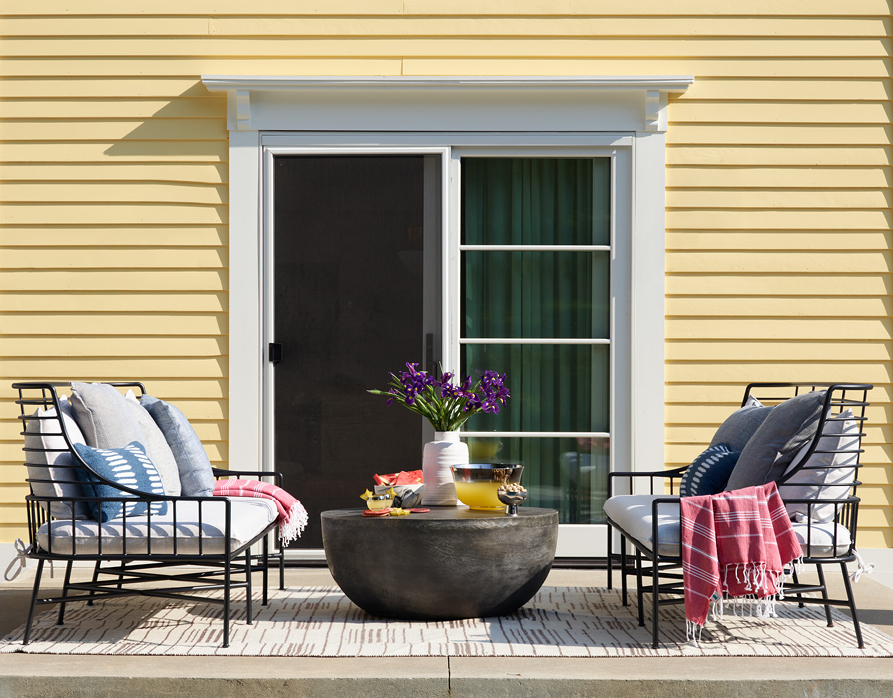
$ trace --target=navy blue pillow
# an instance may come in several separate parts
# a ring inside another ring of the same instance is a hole
[[[145,448],[138,442],[134,441],[124,448],[112,449],[96,449],[80,443],[73,444],[82,459],[99,474],[109,480],[139,491],[164,496],[165,492],[161,478],[154,465],[145,452]],[[88,497],[136,497],[131,494],[102,483],[84,468],[76,468],[77,478],[83,483],[84,495]],[[88,502],[94,520],[104,522],[122,515],[123,504],[119,502]],[[133,504],[127,504],[127,516],[146,516],[148,508],[145,501],[140,501]],[[167,512],[167,502],[162,501],[151,503],[151,514],[162,515]]]
[[[680,486],[680,495],[684,497],[716,494],[723,491],[728,481],[732,471],[740,455],[740,451],[730,451],[729,446],[723,443],[719,443],[708,448],[695,459],[684,471]]]

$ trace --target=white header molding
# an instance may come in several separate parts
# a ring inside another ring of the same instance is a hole
[[[366,77],[202,76],[202,83],[211,91],[228,93],[228,129],[233,130],[280,130],[284,119],[293,123],[288,127],[306,130],[393,130],[407,127],[399,113],[410,106],[417,120],[420,108],[427,107],[424,119],[428,130],[533,130],[548,119],[556,130],[643,131],[666,131],[668,94],[684,92],[694,81],[693,76],[523,77],[420,77],[398,76]],[[512,116],[506,124],[506,111]]]

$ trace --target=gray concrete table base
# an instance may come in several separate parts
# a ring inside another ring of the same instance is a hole
[[[558,513],[550,509],[522,507],[517,517],[507,517],[502,513],[472,511],[464,507],[433,507],[430,513],[396,517],[363,517],[360,510],[336,510],[321,514],[323,543],[329,568],[335,581],[350,600],[368,613],[385,618],[434,621],[499,616],[514,612],[533,597],[548,576],[556,550],[558,530]]]

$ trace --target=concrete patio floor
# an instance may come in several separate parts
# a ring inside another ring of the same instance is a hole
[[[779,696],[887,698],[893,694],[893,658],[508,658],[311,658],[72,656],[0,654],[0,697],[108,698],[185,696],[225,698],[305,696],[322,697],[398,696],[441,697],[552,697],[604,695],[613,698],[731,696],[738,698],[766,698]],[[893,589],[864,576],[855,589],[861,620],[893,636]],[[0,583],[0,630],[4,635],[26,620],[34,565],[12,583]],[[546,586],[605,586],[604,570],[556,569],[549,575]],[[334,584],[326,569],[289,568],[286,580],[288,587]],[[57,570],[55,583],[63,576]]]

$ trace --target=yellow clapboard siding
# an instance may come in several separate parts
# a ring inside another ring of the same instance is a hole
[[[55,37],[64,38],[72,36],[132,37],[229,36],[445,36],[557,36],[714,37],[733,36],[756,37],[866,37],[885,38],[889,33],[890,23],[885,17],[850,17],[845,24],[834,18],[740,17],[734,22],[707,16],[665,17],[558,16],[542,17],[505,16],[496,17],[350,16],[322,16],[232,17],[117,16],[112,17],[26,17],[5,19],[0,30],[1,36]]]
[[[217,185],[177,183],[153,183],[139,182],[129,183],[105,182],[98,186],[94,183],[45,182],[38,184],[11,182],[0,182],[0,201],[7,203],[45,202],[80,203],[100,202],[119,203],[177,203],[214,205],[227,203],[228,193],[225,185]]]
[[[63,147],[56,143],[20,143],[0,141],[0,162],[42,163],[77,162],[117,164],[165,162],[226,163],[228,158],[228,144],[224,141],[194,141],[189,143],[156,141],[149,144],[137,141],[129,142],[111,142],[104,138],[95,142],[66,143]]]
[[[214,119],[219,117],[222,107],[225,107],[225,98],[208,96],[204,98],[179,98],[163,100],[108,98],[102,100],[90,99],[56,99],[50,100],[0,99],[0,115],[4,119],[43,119],[49,114],[61,114],[66,119],[93,119],[99,112],[107,119],[135,119],[139,118]]]
[[[173,313],[177,312],[196,313],[228,313],[228,296],[224,293],[188,292],[168,293],[123,293],[81,292],[77,294],[69,294],[52,291],[31,291],[29,292],[3,292],[0,296],[0,306],[7,312],[33,313],[48,312],[60,313],[81,312],[87,307],[93,312],[132,312],[134,308],[139,308],[141,312],[158,313]]]
[[[9,248],[22,247],[36,248],[43,247],[124,247],[128,246],[159,247],[222,247],[228,244],[227,226],[221,226],[167,227],[146,226],[126,228],[121,226],[97,227],[75,227],[71,226],[52,228],[42,227],[38,236],[32,227],[0,226],[0,246]]]
[[[848,230],[824,231],[796,231],[784,230],[764,231],[760,230],[748,231],[695,231],[673,230],[666,235],[666,245],[668,250],[680,251],[697,250],[732,250],[749,249],[772,250],[793,250],[800,251],[809,249],[835,251],[865,250],[880,251],[889,250],[891,245],[891,235],[889,231],[870,231]]]
[[[737,338],[743,336],[767,339],[826,339],[830,337],[858,337],[864,340],[886,340],[893,339],[890,319],[818,318],[798,318],[796,324],[787,318],[782,319],[770,318],[739,318],[716,317],[712,318],[687,318],[677,321],[669,318],[666,323],[667,339],[718,338]],[[772,381],[796,380],[792,378],[775,377]]]
[[[227,252],[226,248],[204,247],[179,247],[174,255],[169,249],[162,247],[143,247],[97,248],[91,247],[69,248],[60,247],[41,250],[40,261],[41,268],[72,269],[171,268],[199,269],[204,268],[225,268],[227,264]],[[35,261],[35,250],[27,248],[10,248],[4,254],[4,265],[8,270],[33,268]]]
[[[891,293],[891,282],[888,274],[871,274],[859,273],[854,275],[844,274],[809,275],[799,271],[777,270],[773,273],[761,274],[740,274],[728,275],[717,273],[668,273],[666,280],[666,291],[668,295],[707,295],[711,294],[757,296],[802,295],[807,303],[810,296],[827,296],[831,294],[842,294],[856,296],[866,296],[885,295]]]
[[[836,95],[830,93],[825,101],[752,102],[743,100],[715,102],[697,101],[692,99],[680,100],[673,105],[672,118],[675,124],[739,123],[748,124],[756,122],[771,124],[890,124],[891,108],[888,102],[841,102]]]
[[[721,377],[725,380],[747,380],[754,375],[754,365],[760,365],[760,379],[770,381],[813,381],[818,376],[845,376],[846,381],[873,383],[891,382],[893,378],[893,368],[888,364],[880,364],[872,362],[855,362],[845,357],[827,357],[817,361],[803,360],[789,362],[775,361],[770,365],[757,360],[725,362],[713,361],[708,364],[701,362],[668,362],[665,369],[665,377],[668,382],[692,382],[702,377],[708,381],[711,373]]]
[[[891,141],[891,125],[880,125],[842,124],[834,125],[794,124],[788,125],[738,124],[734,125],[718,124],[694,124],[680,123],[671,125],[667,132],[667,143],[718,144],[733,141],[740,144],[775,144],[784,145],[821,143],[827,145],[888,145]]]
[[[875,166],[889,167],[893,162],[893,150],[888,146],[830,146],[820,143],[804,146],[745,146],[731,145],[701,146],[687,143],[676,146],[670,145],[667,149],[667,165],[718,165],[741,166],[751,165],[766,166]]]
[[[81,164],[53,162],[36,164],[30,163],[5,163],[0,172],[0,181],[57,182],[89,182],[95,187],[97,182],[122,182],[127,181],[202,184],[218,185],[228,183],[227,165],[223,163],[216,164],[202,163],[189,164],[171,163],[151,163],[133,164],[110,162],[99,164]],[[225,195],[224,189],[220,192]]]
[[[276,58],[272,59],[249,57],[216,58],[212,60],[202,57],[180,59],[160,58],[152,63],[151,72],[147,77],[159,78],[192,77],[208,74],[334,75],[400,75],[405,62],[399,58],[380,58],[371,60],[363,57]],[[4,60],[0,66],[0,77],[14,77],[59,76],[63,74],[84,77],[118,77],[136,72],[146,63],[139,55],[100,61],[84,58],[66,60],[17,58]],[[858,77],[878,77],[866,73],[873,61],[862,59],[866,66],[860,69],[855,66],[852,75]]]
[[[745,251],[738,250],[717,252],[708,251],[682,252],[668,251],[666,257],[666,268],[669,273],[706,271],[734,273],[773,272],[784,270],[795,272],[799,270],[814,273],[881,273],[890,269],[890,253],[881,254],[865,251],[828,251],[806,250],[799,252],[782,250]]]
[[[696,82],[683,94],[671,99],[674,106],[692,100],[733,100],[739,103],[744,96],[750,102],[765,100],[795,100],[818,101],[830,100],[853,101],[880,101],[890,99],[893,94],[893,89],[882,80],[867,80],[819,78],[812,80],[771,79],[749,78],[729,80],[698,76]]]
[[[32,79],[9,79],[4,81],[3,96],[10,98],[60,98],[67,97],[96,99],[106,97],[136,98],[141,97],[207,97],[209,93],[198,77],[184,78],[161,78],[132,75],[118,78],[87,78],[42,76]]]
[[[192,399],[209,400],[222,400],[228,396],[228,381],[224,378],[190,377],[173,380],[160,378],[151,379],[138,375],[131,375],[121,379],[142,382],[148,393],[157,397],[179,405],[180,401]],[[18,397],[17,391],[12,390],[11,381],[0,382],[0,406],[3,410],[3,414],[9,416],[18,413],[18,407],[11,402]],[[81,380],[89,382],[110,379],[100,376],[87,376]],[[49,376],[34,374],[32,380],[51,380]],[[69,390],[61,388],[61,393],[68,394]],[[26,380],[16,376],[15,380]]]
[[[738,188],[696,189],[674,188],[667,191],[667,208],[714,208],[729,209],[736,208],[759,209],[869,209],[874,208],[885,209],[890,207],[893,197],[889,189],[800,189]]]
[[[165,358],[147,359],[143,358],[73,357],[58,358],[54,357],[19,359],[0,359],[0,374],[22,380],[68,380],[89,382],[97,380],[112,381],[135,380],[137,375],[143,381],[161,378],[223,378],[227,376],[227,362],[225,358]]]
[[[105,336],[96,338],[79,336],[32,338],[28,337],[6,336],[0,344],[0,357],[25,358],[40,353],[47,356],[68,357],[78,357],[102,355],[112,357],[201,357],[225,356],[228,352],[228,340],[222,337],[185,337],[170,336],[154,337],[145,335],[137,337]]]
[[[226,314],[153,313],[127,314],[103,313],[10,313],[4,316],[4,336],[16,335],[37,336],[61,334],[68,335],[101,335],[106,336],[139,335],[222,335],[226,333]]]
[[[224,119],[192,119],[152,117],[145,120],[127,119],[110,119],[104,117],[99,119],[70,120],[66,117],[57,119],[46,117],[42,119],[9,120],[0,122],[4,141],[29,140],[44,140],[51,134],[53,140],[120,140],[129,141],[182,140],[191,141],[226,140],[228,136]]]
[[[859,535],[858,539],[860,548],[889,548],[893,547],[893,530],[881,530],[867,529],[860,520],[859,525]]]
[[[175,291],[179,292],[202,291],[223,291],[228,288],[227,276],[223,271],[195,270],[172,271],[168,270],[98,270],[88,273],[75,273],[71,271],[48,271],[37,268],[29,271],[12,271],[0,270],[0,291],[45,289],[59,292],[66,291],[76,292],[85,291]]]
[[[700,210],[695,208],[681,209],[668,208],[665,217],[667,229],[705,229],[712,230],[733,229],[745,229],[838,230],[850,227],[861,230],[889,230],[892,222],[890,211],[883,209],[869,210],[849,209],[845,210],[829,209],[790,209],[786,210],[772,209],[748,209],[743,207],[736,209]],[[885,199],[887,192],[876,195]]]
[[[74,6],[58,0],[47,0],[29,7],[5,6],[0,10],[0,16],[70,16],[98,15],[139,16],[167,15],[176,17],[194,15],[207,17],[206,8],[196,7],[191,4],[170,0],[153,3],[150,14],[144,7],[122,5],[108,0],[81,0]],[[322,14],[355,14],[372,15],[383,14],[398,15],[404,12],[404,0],[375,0],[374,4],[361,0],[302,0],[298,9],[292,0],[264,0],[253,8],[257,13],[265,15]],[[247,6],[234,0],[222,0],[214,3],[214,15],[244,15]],[[864,4],[871,0],[859,0]]]
[[[855,58],[844,60],[829,58],[806,58],[735,60],[662,57],[658,60],[653,58],[618,58],[566,59],[561,61],[561,75],[645,75],[657,72],[668,75],[704,74],[715,77],[742,78],[764,77],[843,78],[886,78],[889,71],[881,60]],[[541,58],[501,58],[477,57],[473,58],[407,58],[402,61],[403,75],[553,75],[556,67],[551,61],[545,61]],[[5,69],[8,75],[29,74],[41,66],[10,59]],[[102,67],[79,61],[72,66],[79,74],[85,71],[95,71]],[[228,62],[221,62],[221,67],[231,67]]]
[[[186,58],[207,55],[229,56],[300,57],[358,56],[384,58],[395,56],[416,57],[546,57],[663,57],[679,50],[678,38],[653,37],[646,41],[621,37],[602,36],[581,38],[571,35],[544,38],[537,36],[518,38],[495,35],[472,37],[463,36],[437,37],[373,37],[365,36],[325,37],[316,36],[237,38],[216,35],[212,37],[126,37],[69,36],[60,38],[5,37],[0,44],[0,57],[111,57],[143,56],[147,58],[177,56]],[[684,53],[694,59],[722,57],[763,58],[809,57],[824,58],[830,54],[844,58],[889,57],[890,53],[887,44],[874,38],[733,38],[687,37]]]
[[[813,297],[805,303],[803,297],[793,296],[784,297],[698,296],[673,296],[667,298],[665,308],[667,318],[714,317],[785,317],[794,318],[811,317],[815,318],[832,317],[887,318],[891,313],[891,298]]]
[[[146,202],[135,202],[131,205],[91,203],[26,204],[4,203],[0,214],[0,222],[12,225],[97,225],[101,224],[132,225],[157,224],[192,225],[218,225],[227,222],[227,209],[226,205],[180,204],[162,204]]]
[[[850,361],[865,362],[887,362],[893,360],[893,342],[879,341],[866,341],[852,342],[848,338],[820,340],[789,340],[785,341],[754,339],[717,340],[698,338],[689,340],[671,340],[665,344],[665,357],[668,362],[679,361],[706,362],[715,361],[759,361],[766,362],[776,360],[786,362],[802,360],[811,361],[844,358]]]
[[[523,16],[581,14],[608,16],[655,15],[655,9],[652,0],[630,0],[622,4],[605,0],[487,0],[483,1],[459,0],[446,4],[439,0],[377,0],[373,3],[362,0],[315,0],[301,2],[297,8],[291,0],[264,0],[251,8],[260,16],[298,15],[438,15],[519,15]],[[697,15],[730,16],[735,20],[742,16],[889,16],[889,5],[883,0],[857,0],[843,5],[833,0],[790,0],[782,4],[772,0],[735,0],[718,5],[711,0],[674,0],[661,6],[662,10],[678,16]],[[75,6],[60,0],[45,0],[39,4],[25,7],[3,6],[0,16],[105,15],[132,16],[157,15],[184,16],[205,15],[194,6],[171,0],[160,0],[152,5],[150,13],[142,7],[134,8],[107,0],[82,0]],[[235,0],[222,0],[214,4],[215,16],[245,15],[246,5]]]
[[[890,169],[883,167],[776,167],[772,166],[756,167],[723,165],[685,166],[668,167],[666,175],[667,185],[671,189],[684,188],[712,189],[719,188],[739,188],[743,187],[765,189],[770,187],[787,189],[796,188],[839,189],[844,185],[848,188],[882,189],[892,186]]]

